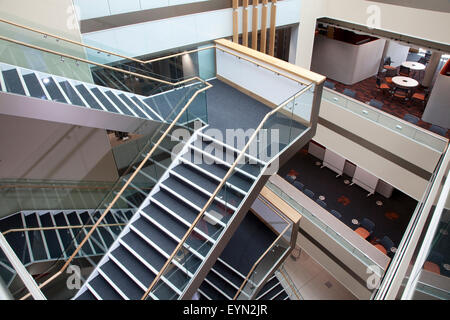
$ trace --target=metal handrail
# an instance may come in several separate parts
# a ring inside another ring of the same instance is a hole
[[[304,299],[300,294],[298,291],[298,290],[292,282],[294,282],[290,278],[286,271],[286,269],[285,271],[282,265],[278,271],[281,274],[285,281],[289,286],[291,290],[298,299],[299,300],[304,300]]]
[[[252,135],[245,146],[239,154],[230,168],[200,212],[174,250],[167,261],[165,263],[158,274],[154,279],[145,293],[141,299],[143,300],[146,298],[160,278],[176,254],[188,237],[196,225],[200,220],[203,216],[207,209],[214,200],[217,195],[220,191],[225,183],[231,175],[239,162],[245,154],[250,145],[256,137],[258,133],[266,122],[271,116],[277,112],[294,99],[301,95],[312,87],[312,83],[301,90],[295,95],[271,111],[272,112],[267,113]]]
[[[253,273],[257,266],[278,242],[281,239],[291,226],[292,225],[289,225],[285,227],[285,228],[282,232],[258,259],[254,264],[247,275],[245,279],[238,290],[232,300],[236,300],[239,295],[249,280],[252,273]]]

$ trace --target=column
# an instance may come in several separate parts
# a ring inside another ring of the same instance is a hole
[[[440,52],[433,51],[430,60],[427,65],[422,83],[422,86],[426,87],[430,87],[430,85],[431,85],[438,66],[442,55]]]

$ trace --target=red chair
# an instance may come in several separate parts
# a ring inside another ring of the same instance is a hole
[[[429,90],[424,90],[424,92],[416,92],[412,95],[411,100],[414,102],[420,102],[424,107],[428,99],[429,94]]]

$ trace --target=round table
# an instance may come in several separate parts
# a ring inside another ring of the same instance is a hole
[[[392,78],[392,82],[397,85],[406,88],[413,88],[419,85],[418,81],[412,78],[403,76],[396,76]]]
[[[423,64],[413,61],[406,61],[402,63],[402,66],[406,67],[412,70],[417,71],[425,70],[426,66]]]

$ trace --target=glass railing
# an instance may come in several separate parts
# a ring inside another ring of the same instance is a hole
[[[248,274],[245,280],[236,294],[234,298],[236,300],[244,300],[253,299],[262,287],[263,282],[267,280],[270,275],[274,273],[276,267],[284,260],[291,250],[293,232],[297,232],[297,230],[293,230],[295,224],[287,218],[280,212],[276,212],[284,221],[283,230],[271,245],[255,263]],[[280,221],[276,221],[275,223],[266,220],[270,227],[274,229],[280,228]]]
[[[201,259],[206,259],[213,247],[214,242],[219,239],[233,219],[240,205],[245,199],[261,176],[269,162],[275,159],[309,128],[299,121],[297,109],[303,107],[297,103],[303,94],[312,89],[313,85],[305,86],[296,94],[288,99],[266,115],[251,137],[246,142],[245,147],[241,149],[227,173],[199,214],[194,222],[149,288],[144,297],[150,299],[159,298],[158,294],[167,286],[166,280],[172,280],[177,283],[178,292],[170,291],[170,295],[164,296],[164,299],[178,299],[194,277],[201,264]],[[237,192],[234,185],[239,178],[248,168],[250,164],[257,163],[261,164],[253,173],[254,179],[250,179],[248,183],[238,186],[245,194]],[[209,229],[203,226],[203,219],[209,219],[214,218],[221,221],[216,223],[217,228]],[[280,250],[285,250],[281,241],[274,248],[274,254],[279,254]],[[196,233],[195,229],[203,230],[206,237]],[[252,157],[247,157],[248,153]],[[187,249],[189,252],[186,256]]]
[[[448,144],[448,139],[421,128],[413,124],[398,118],[354,99],[346,96],[328,88],[324,88],[322,98],[367,119],[377,123],[395,132],[422,144],[423,144],[439,152],[443,152]]]
[[[301,214],[303,218],[307,219],[326,234],[333,239],[340,245],[344,248],[360,261],[367,267],[377,266],[380,268],[374,268],[378,273],[377,275],[381,277],[380,271],[384,270],[386,267],[385,265],[381,265],[359,248],[353,244],[344,236],[335,231],[333,228],[323,221],[313,213],[309,211],[289,195],[283,191],[280,187],[276,185],[269,180],[266,184],[266,187],[272,191],[282,199],[293,208]]]
[[[285,291],[288,295],[291,301],[292,300],[304,300],[304,298],[300,292],[296,285],[285,268],[283,263],[280,267],[275,273],[277,276]]]

